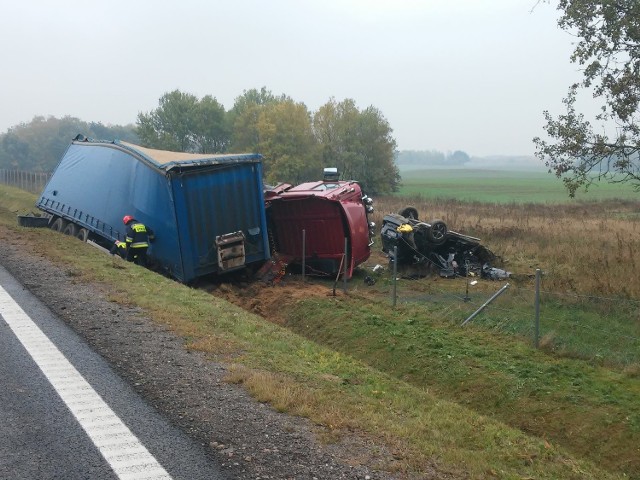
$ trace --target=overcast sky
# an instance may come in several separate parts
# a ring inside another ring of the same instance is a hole
[[[556,27],[557,11],[545,3],[533,9],[537,0],[185,0],[178,1],[146,0],[73,1],[69,0],[0,0],[0,43],[2,50],[0,102],[0,133],[37,115],[70,116],[106,124],[134,124],[138,113],[155,109],[162,94],[176,89],[199,96],[212,95],[229,110],[243,90],[265,86],[275,94],[285,93],[314,111],[332,97],[339,101],[351,97],[362,110],[371,104],[379,109],[390,123],[400,150],[463,150],[472,155],[532,155],[532,137],[543,134],[543,109],[558,113],[569,84],[581,78],[576,66],[568,62],[574,39]]]

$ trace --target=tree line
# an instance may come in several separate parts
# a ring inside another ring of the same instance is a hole
[[[106,126],[100,123],[83,121],[75,117],[67,116],[61,118],[37,116],[28,123],[22,123],[9,129],[6,133],[0,134],[0,169],[17,169],[38,172],[51,172],[58,163],[74,137],[80,133],[88,137],[99,139],[119,139],[135,143],[139,141],[134,125],[120,126]]]
[[[389,123],[378,109],[372,106],[360,110],[351,98],[339,102],[332,98],[313,113],[303,104],[285,95],[276,95],[264,88],[245,91],[235,99],[233,107],[228,110],[211,95],[200,97],[177,90],[164,94],[154,110],[139,114],[135,125],[109,126],[93,122],[85,122],[73,117],[55,118],[36,117],[30,122],[13,127],[0,136],[0,168],[16,168],[35,171],[50,171],[54,169],[72,139],[79,133],[91,138],[106,140],[119,139],[151,148],[196,153],[235,153],[254,152],[263,154],[264,181],[273,184],[283,182],[294,184],[321,178],[323,167],[337,167],[342,179],[357,180],[369,194],[384,194],[396,191],[401,177],[395,163],[396,143]]]
[[[396,158],[396,162],[398,166],[418,166],[427,168],[431,166],[461,167],[470,162],[471,158],[466,152],[459,150],[452,152],[445,153],[437,150],[425,150],[421,151],[411,150],[398,151]]]
[[[264,156],[263,164],[265,179],[268,183],[298,183],[319,178],[323,167],[337,167],[343,179],[358,180],[369,193],[376,194],[389,193],[397,189],[400,178],[394,159],[396,144],[389,123],[378,109],[372,106],[360,111],[352,98],[338,102],[333,98],[312,113],[304,103],[295,101],[287,95],[276,95],[264,88],[245,91],[235,99],[233,107],[227,111],[214,97],[206,96],[200,99],[193,95],[176,90],[162,96],[156,110],[138,115],[136,130],[142,143],[153,148],[201,153],[256,152]]]

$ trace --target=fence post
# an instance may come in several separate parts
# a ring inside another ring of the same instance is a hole
[[[397,289],[397,246],[394,246],[393,255],[393,281],[392,279],[393,285],[393,295],[392,304],[394,308],[396,307]]]
[[[539,347],[540,321],[540,288],[541,270],[536,268],[535,283],[535,307],[534,330],[534,345],[537,350]]]
[[[469,262],[467,259],[465,262],[465,274],[466,286],[465,291],[464,302],[468,302],[472,299],[469,296]]]
[[[304,228],[302,231],[302,281],[305,282],[306,259],[306,231]]]

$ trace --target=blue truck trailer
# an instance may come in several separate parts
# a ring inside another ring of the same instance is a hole
[[[124,241],[125,236],[124,215],[130,215],[154,230],[155,238],[148,251],[149,259],[162,270],[179,281],[188,283],[204,275],[225,273],[252,265],[260,265],[270,257],[262,179],[262,156],[258,154],[192,154],[148,149],[125,142],[91,140],[80,135],[72,141],[35,205],[52,216],[49,224],[54,230],[86,240],[92,240],[108,249],[116,240]]]

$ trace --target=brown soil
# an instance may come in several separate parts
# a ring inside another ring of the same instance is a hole
[[[207,288],[209,292],[218,297],[222,298],[264,318],[274,323],[285,325],[284,313],[299,300],[312,297],[325,297],[333,295],[332,285],[319,285],[307,282],[304,283],[298,279],[290,279],[276,283],[256,281],[248,285],[244,284],[238,285],[227,283]],[[342,296],[342,292],[339,288],[335,291],[336,296]]]

